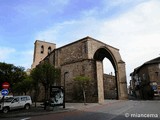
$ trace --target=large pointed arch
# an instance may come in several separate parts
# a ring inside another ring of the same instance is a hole
[[[93,57],[94,59],[99,61],[103,61],[103,60],[105,57],[109,59],[113,66],[116,72],[117,70],[117,64],[116,60],[114,56],[110,50],[104,47],[97,49]]]
[[[102,48],[97,49],[93,57],[94,61],[95,59],[96,65],[96,69],[97,73],[96,71],[97,75],[95,76],[97,76],[98,92],[99,102],[103,101],[104,97],[104,93],[105,93],[103,85],[104,81],[103,74],[104,74],[103,69],[103,65],[102,63],[104,59],[105,58],[109,59],[109,60],[111,63],[114,69],[115,74],[115,78],[116,94],[116,99],[119,99],[119,95],[117,94],[119,94],[118,89],[119,91],[118,86],[117,73],[116,71],[118,70],[118,66],[116,60],[114,56],[110,50],[104,47],[100,47]]]

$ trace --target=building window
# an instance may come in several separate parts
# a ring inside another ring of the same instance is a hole
[[[44,46],[42,44],[41,49],[41,54],[45,53],[44,52]]]
[[[48,54],[52,53],[51,52],[51,47],[48,47]]]
[[[88,46],[86,41],[84,44],[84,52],[87,53],[88,51]]]

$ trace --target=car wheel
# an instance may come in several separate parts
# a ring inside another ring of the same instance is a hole
[[[26,110],[30,109],[30,105],[28,104],[26,104],[25,107]]]
[[[10,108],[7,107],[3,108],[3,113],[8,113],[9,109]]]

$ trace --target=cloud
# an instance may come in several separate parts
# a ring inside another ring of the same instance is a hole
[[[13,64],[16,66],[22,66],[26,68],[26,69],[31,67],[31,65],[33,58],[33,50],[28,50],[27,52],[27,50],[22,52],[17,50],[13,48],[5,47],[0,47],[0,52],[1,50],[0,55],[0,62],[3,62]],[[17,59],[18,57],[18,61]]]
[[[39,0],[31,1],[33,0],[28,0],[24,2],[24,0],[22,3],[20,2],[16,4],[18,5],[14,6],[14,10],[18,13],[26,15],[28,17],[32,17],[39,16],[47,14],[57,14],[62,12],[63,10],[68,4],[70,0],[53,0],[55,1],[51,0],[41,0],[41,2],[37,1]]]
[[[159,18],[160,20],[160,14],[156,11],[160,11],[159,4],[160,6],[160,2],[156,1],[149,1],[151,2],[143,3],[137,6],[132,10],[129,11],[118,18],[117,19],[104,22],[104,26],[105,27],[101,28],[101,33],[100,38],[103,39],[107,38],[107,36],[110,40],[110,43],[114,45],[120,47],[118,48],[126,50],[124,52],[126,56],[127,54],[127,50],[129,50],[128,53],[133,54],[131,55],[136,56],[140,54],[141,52],[141,55],[146,55],[147,52],[148,55],[146,56],[152,56],[152,54],[148,54],[149,53],[154,50],[158,50],[158,44],[157,44],[160,37],[160,29],[159,27],[160,23]],[[131,53],[133,52],[134,54]],[[144,50],[145,48],[145,52]]]
[[[57,9],[55,10],[62,11],[65,6],[69,4],[70,0],[56,0],[52,1],[54,0],[49,0],[49,1],[52,6],[53,7]],[[60,8],[61,8],[61,9],[60,10]]]
[[[63,45],[69,43],[67,42],[72,42],[86,36],[96,36],[94,35],[98,33],[99,26],[103,25],[93,18],[86,18],[78,21],[74,20],[70,21],[66,21],[62,23],[57,24],[53,26],[46,30],[38,32],[35,36],[35,39],[47,40],[54,43],[58,44],[59,47]]]
[[[12,54],[16,52],[17,51],[13,48],[4,47],[0,47],[0,52],[1,50],[0,55],[0,60],[1,62],[5,62],[6,59],[9,59]]]
[[[119,48],[121,53],[122,57],[126,63],[126,67],[128,80],[130,79],[128,76],[134,69],[135,68],[141,65],[145,62],[156,57],[158,57],[158,55],[160,51],[158,43],[160,36],[160,23],[159,18],[160,20],[160,14],[157,12],[160,11],[159,5],[160,7],[160,1],[156,0],[153,1],[145,2],[138,5],[133,9],[125,13],[118,17],[118,18],[107,21],[104,22],[104,26],[100,28],[101,33],[99,36],[100,40],[101,38],[105,42],[109,41],[110,44],[114,46]]]
[[[35,38],[33,39],[38,40],[45,40],[43,41],[47,40],[49,42],[55,42],[53,41],[57,39],[56,38],[60,32],[61,28],[62,29],[61,25],[58,25],[53,27],[46,29],[48,30],[40,31],[39,32],[35,34]]]
[[[47,29],[36,34],[36,37],[40,39],[53,39],[56,44],[58,43],[58,46],[61,46],[70,42],[77,40],[86,36],[90,36],[100,40],[105,43],[113,46],[120,49],[120,54],[122,55],[122,59],[126,62],[126,68],[128,81],[130,79],[129,75],[134,69],[135,68],[139,66],[145,62],[156,57],[158,57],[159,51],[160,53],[159,49],[160,27],[160,13],[159,15],[160,7],[160,1],[156,0],[150,0],[152,1],[147,1],[137,4],[131,9],[129,9],[116,17],[109,19],[108,18],[100,20],[98,17],[96,12],[94,17],[94,12],[96,8],[92,9],[89,14],[87,14],[83,11],[82,15],[87,15],[77,20],[67,21],[61,22],[63,23],[56,24]],[[120,4],[120,2],[118,3],[113,3],[116,5]],[[121,1],[124,2],[124,0]]]
[[[33,61],[33,55],[34,51],[32,50],[28,50],[18,53],[18,56],[22,56],[20,58],[22,59],[20,60],[21,62],[16,63],[20,66],[22,66],[26,68],[26,69],[31,68],[31,64]]]
[[[34,54],[33,50],[26,50],[22,51],[18,51],[13,55],[9,58],[13,58],[9,60],[8,59],[8,63],[11,63],[15,65],[16,66],[21,66],[25,68],[25,69],[30,68],[31,68],[31,64],[33,61],[33,52]],[[17,59],[18,57],[18,61]]]

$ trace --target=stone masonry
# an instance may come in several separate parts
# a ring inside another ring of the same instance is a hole
[[[104,76],[103,83],[104,81],[104,99],[117,99],[117,88],[116,83],[115,76],[106,74],[102,75]]]
[[[99,41],[94,39],[90,37],[86,37],[79,40],[64,46],[55,49],[44,58],[43,60],[49,62],[57,68],[60,68],[61,72],[61,86],[65,86],[66,94],[66,101],[70,101],[70,102],[74,101],[74,97],[73,95],[75,94],[74,87],[75,83],[73,79],[77,76],[81,75],[86,76],[88,76],[91,80],[91,81],[88,87],[86,96],[87,98],[87,102],[96,102],[103,103],[104,99],[104,90],[103,83],[104,85],[103,78],[103,66],[102,62],[105,57],[109,59],[111,62],[115,70],[115,78],[117,82],[118,99],[126,99],[128,98],[127,91],[126,74],[125,69],[125,62],[122,60],[118,49]]]
[[[42,61],[50,52],[56,48],[56,45],[53,43],[46,42],[44,41],[36,40],[34,44],[34,52],[33,63],[31,67],[32,69],[36,67],[36,65],[38,65],[40,61]]]

